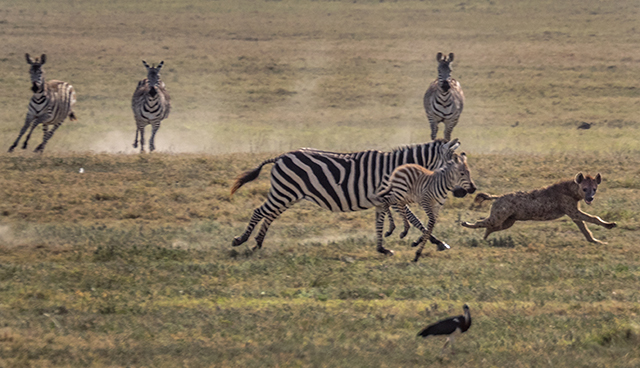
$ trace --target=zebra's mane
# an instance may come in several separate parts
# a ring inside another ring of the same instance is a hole
[[[329,151],[306,147],[300,149],[300,151],[312,152],[321,154],[334,156],[344,158],[348,158],[366,152],[371,152],[394,153],[407,150],[408,149],[413,149],[417,147],[427,145],[432,142],[426,143],[420,143],[400,146],[395,148],[390,151],[373,150],[369,150],[350,152],[341,152]],[[434,142],[439,142],[440,144],[444,144],[449,142],[441,138],[433,141]]]

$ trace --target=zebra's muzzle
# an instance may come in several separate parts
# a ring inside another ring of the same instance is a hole
[[[448,81],[447,80],[443,80],[440,86],[440,88],[445,92],[446,92],[450,89],[450,85]]]
[[[453,193],[454,197],[461,198],[465,197],[467,193],[467,189],[466,191],[465,189],[460,187],[456,187],[453,191]]]
[[[34,82],[33,81],[31,89],[34,93],[38,91],[39,89],[38,85]]]
[[[151,97],[155,97],[157,93],[156,88],[157,87],[151,87],[149,93],[149,94]]]

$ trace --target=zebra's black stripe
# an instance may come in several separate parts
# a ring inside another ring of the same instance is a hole
[[[267,199],[254,213],[244,233],[234,239],[233,245],[240,245],[248,239],[256,225],[264,218],[263,226],[256,238],[258,248],[272,221],[293,204],[303,199],[309,200],[326,209],[336,212],[347,212],[367,209],[374,206],[373,199],[377,191],[384,185],[395,168],[409,162],[432,168],[441,167],[450,158],[459,144],[456,139],[450,142],[439,140],[424,144],[403,147],[389,152],[382,152],[373,150],[351,153],[340,153],[309,149],[303,149],[286,153],[276,158],[265,161],[255,169],[246,172],[237,178],[232,188],[232,194],[244,184],[257,178],[261,169],[265,164],[274,163],[271,173],[271,186]]]

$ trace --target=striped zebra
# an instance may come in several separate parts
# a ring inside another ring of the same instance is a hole
[[[423,233],[419,240],[413,243],[412,247],[419,246],[415,256],[414,262],[418,261],[424,247],[425,241],[430,237],[437,219],[439,210],[444,204],[448,192],[452,191],[455,197],[463,197],[468,193],[474,193],[476,188],[470,176],[470,172],[467,163],[466,155],[462,153],[461,155],[454,154],[453,159],[444,166],[434,171],[430,171],[419,165],[407,164],[397,167],[391,175],[384,189],[378,192],[373,201],[376,205],[376,224],[377,248],[379,252],[393,254],[393,252],[384,248],[382,244],[382,234],[385,215],[390,215],[389,206],[396,206],[404,207],[410,203],[420,203],[427,215],[429,220],[426,228],[418,218],[409,211],[408,220]]]
[[[457,124],[461,113],[463,109],[464,99],[464,95],[459,82],[450,77],[451,71],[450,63],[454,61],[454,54],[450,53],[448,58],[439,52],[437,55],[438,67],[438,78],[430,84],[424,96],[423,102],[427,117],[429,121],[431,129],[431,140],[437,139],[438,125],[441,121],[445,125],[444,140],[450,140],[452,131]]]
[[[13,152],[19,141],[30,126],[31,128],[23,144],[22,149],[26,149],[29,140],[34,129],[40,124],[42,124],[44,134],[42,143],[35,148],[35,152],[42,152],[46,144],[68,115],[71,121],[77,120],[73,110],[73,107],[76,101],[76,96],[73,86],[67,83],[57,80],[53,80],[45,82],[43,66],[46,61],[46,55],[42,54],[40,58],[32,59],[27,52],[26,60],[30,66],[30,77],[32,85],[31,89],[33,94],[29,103],[28,110],[24,124],[17,138],[7,152]],[[53,126],[50,130],[48,126]]]
[[[132,108],[137,128],[133,147],[137,149],[138,143],[138,133],[140,136],[140,142],[141,152],[144,152],[144,129],[148,124],[152,124],[152,132],[149,144],[149,151],[155,151],[154,139],[162,120],[168,117],[171,109],[170,96],[166,89],[165,84],[161,79],[159,73],[163,65],[164,61],[159,62],[158,67],[150,66],[143,60],[142,62],[147,70],[147,78],[139,81],[132,98]]]
[[[232,245],[237,246],[247,241],[256,225],[264,219],[261,229],[255,239],[257,244],[253,249],[261,248],[265,236],[271,223],[283,212],[298,201],[305,199],[333,212],[346,212],[362,210],[374,207],[373,198],[396,167],[406,163],[413,163],[430,168],[442,167],[451,157],[459,145],[458,139],[449,142],[438,140],[427,143],[402,147],[389,152],[371,150],[352,153],[339,153],[310,149],[303,149],[286,153],[264,161],[255,169],[246,171],[237,177],[231,189],[231,196],[243,185],[256,179],[259,175],[262,167],[267,164],[275,164],[271,171],[271,187],[266,201],[255,210],[243,235],[234,238]],[[430,241],[441,246],[441,241],[432,236]]]

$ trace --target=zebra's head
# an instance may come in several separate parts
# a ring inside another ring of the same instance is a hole
[[[452,191],[455,197],[462,198],[468,193],[471,194],[476,191],[476,186],[471,178],[469,166],[468,167],[466,154],[464,152],[459,155],[455,153],[453,160],[448,163],[447,169],[450,170],[453,187]]]
[[[454,61],[454,54],[450,53],[448,57],[443,55],[440,51],[437,55],[438,67],[438,84],[440,88],[446,92],[450,89],[451,69],[450,63]]]
[[[30,75],[32,86],[32,90],[34,93],[42,90],[44,83],[44,72],[42,66],[46,61],[46,55],[44,54],[41,55],[40,59],[36,58],[32,59],[28,53],[24,56],[26,56],[26,60],[29,65],[31,65],[30,71]]]
[[[164,60],[160,62],[157,67],[152,66],[154,65],[149,66],[144,59],[142,61],[147,70],[147,77],[148,83],[150,90],[149,92],[152,97],[156,95],[157,92],[156,89],[160,82],[160,71],[163,66]]]

